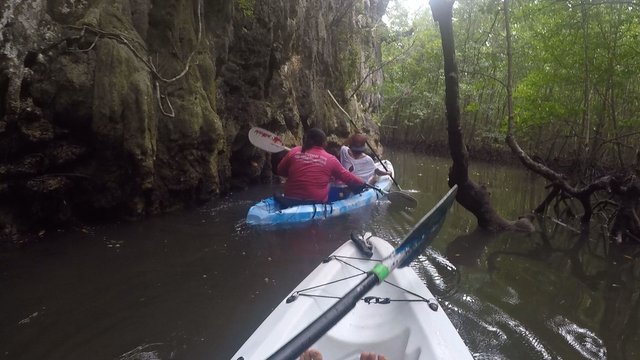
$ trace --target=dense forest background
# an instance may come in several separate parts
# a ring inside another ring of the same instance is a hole
[[[576,0],[572,1],[514,1],[511,6],[515,135],[523,149],[533,157],[559,169],[575,170],[580,163],[592,171],[633,166],[639,162],[640,126],[639,48],[640,10],[637,3],[624,2]],[[440,35],[427,7],[412,19],[398,1],[391,1],[387,10],[388,26],[380,31],[383,42],[384,81],[382,90],[385,101],[380,113],[382,140],[388,144],[404,144],[416,149],[447,154],[446,127],[443,102],[444,90]],[[506,89],[507,57],[502,0],[460,0],[454,7],[454,22],[457,59],[460,72],[460,101],[463,129],[471,157],[504,161],[515,158],[508,155],[509,149],[504,143],[507,127],[507,94]]]

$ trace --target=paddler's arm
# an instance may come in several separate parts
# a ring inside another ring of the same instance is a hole
[[[390,173],[380,169],[376,168],[375,171],[375,175],[379,176],[390,175],[391,175]]]
[[[289,150],[283,150],[283,151],[276,153],[271,154],[271,166],[272,172],[276,175],[278,175],[278,168],[280,164],[284,158],[289,152]]]

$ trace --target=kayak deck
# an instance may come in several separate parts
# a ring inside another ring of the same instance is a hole
[[[377,352],[392,360],[461,359],[473,359],[468,349],[436,300],[413,270],[407,267],[392,272],[385,282],[377,286],[312,347],[320,351],[325,359],[340,360],[359,359],[360,352]],[[377,263],[369,259],[354,259],[362,256],[351,240],[332,253],[331,260],[318,266],[292,293],[295,300],[287,304],[286,298],[267,318],[234,356],[233,360],[265,359],[324,312],[363,278],[365,273]],[[382,259],[393,251],[393,246],[379,238],[373,237],[369,239],[374,247],[373,259]]]
[[[383,196],[381,193],[373,189],[368,189],[360,193],[352,195],[345,199],[325,204],[321,203],[309,205],[305,205],[293,206],[282,210],[273,197],[266,198],[253,206],[249,209],[246,220],[249,225],[269,225],[297,223],[337,216],[363,207],[374,202]],[[390,177],[385,175],[379,178],[375,186],[382,190],[387,191],[391,188],[392,181]],[[393,168],[391,163],[387,160],[382,160],[388,170],[393,173]],[[375,163],[379,168],[383,168],[380,163]]]

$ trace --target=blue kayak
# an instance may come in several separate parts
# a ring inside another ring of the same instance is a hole
[[[287,224],[297,223],[337,216],[350,212],[368,205],[380,199],[383,195],[380,191],[370,188],[367,190],[344,199],[328,203],[322,203],[307,205],[302,205],[281,209],[274,197],[270,197],[259,202],[250,208],[248,212],[246,222],[251,225],[264,225]],[[388,192],[393,182],[389,176],[381,176],[374,186],[383,191]],[[393,165],[387,160],[383,160],[384,164],[389,172],[393,173]],[[379,168],[385,170],[380,163],[375,163]]]

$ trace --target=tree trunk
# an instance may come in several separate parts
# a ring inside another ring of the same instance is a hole
[[[453,1],[447,0],[431,0],[430,3],[434,20],[438,23],[441,35],[444,63],[445,85],[445,99],[449,148],[453,163],[449,173],[449,187],[457,184],[459,188],[456,200],[476,217],[479,225],[483,229],[495,232],[512,228],[513,223],[502,218],[490,204],[490,194],[484,186],[475,183],[469,179],[468,168],[468,154],[461,129],[458,80],[458,70],[455,58],[455,51],[452,19]]]
[[[582,143],[578,145],[578,149],[580,156],[581,167],[580,171],[584,171],[587,166],[590,143],[590,130],[591,126],[590,121],[590,88],[589,57],[588,38],[589,34],[588,23],[588,10],[585,3],[585,0],[581,0],[581,21],[583,41],[583,58],[584,62],[583,95],[582,128]]]

